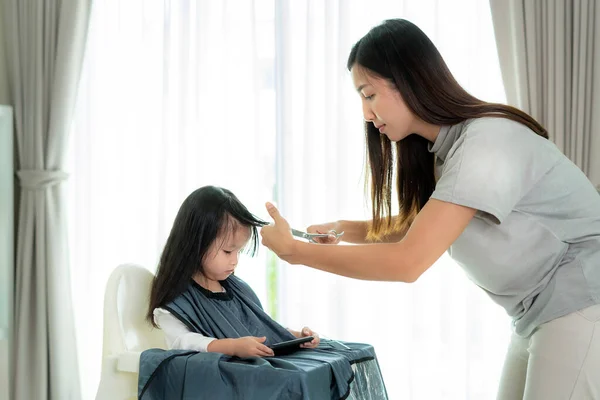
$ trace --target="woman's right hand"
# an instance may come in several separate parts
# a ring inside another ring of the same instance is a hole
[[[323,224],[312,225],[307,228],[307,233],[316,233],[323,234],[330,233],[332,234],[326,237],[314,238],[317,243],[324,244],[337,244],[341,241],[341,237],[336,237],[335,233],[340,233],[340,226],[339,222],[332,222]]]
[[[264,343],[267,337],[256,337],[249,336],[233,339],[233,355],[241,358],[252,357],[259,357],[274,356],[274,351],[262,343]]]

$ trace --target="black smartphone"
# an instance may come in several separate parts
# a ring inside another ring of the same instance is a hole
[[[312,336],[304,337],[287,341],[277,343],[270,346],[273,351],[275,356],[289,354],[299,349],[301,344],[309,342],[315,338]]]

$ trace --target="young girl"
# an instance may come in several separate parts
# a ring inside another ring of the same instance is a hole
[[[300,331],[286,330],[262,312],[260,301],[245,282],[233,275],[241,253],[252,241],[250,250],[253,254],[258,249],[257,228],[267,224],[248,212],[247,208],[228,190],[207,185],[193,192],[182,205],[164,249],[151,291],[148,319],[154,326],[163,329],[169,349],[183,349],[204,352],[216,352],[239,357],[262,356],[273,356],[273,351],[264,344],[308,336],[314,336],[313,341],[300,345],[305,348],[316,348],[320,342],[319,335],[306,326]],[[216,339],[214,335],[203,335],[204,328],[197,332],[187,326],[180,315],[175,315],[169,304],[188,289],[190,285],[199,293],[203,302],[211,303],[217,308],[233,309],[232,316],[240,326],[239,337]],[[277,335],[268,341],[263,328],[260,324],[251,329],[246,325],[248,316],[238,316],[235,310],[243,307],[243,300],[233,296],[232,287],[241,289],[250,295],[250,300],[260,308],[257,312],[262,323],[271,325]]]
[[[254,254],[258,246],[257,228],[267,224],[254,216],[229,190],[212,186],[196,189],[182,204],[164,248],[151,290],[147,320],[164,331],[169,351],[154,349],[143,352],[140,361],[140,399],[177,398],[181,395],[214,398],[262,399],[271,398],[307,399],[314,398],[364,398],[368,394],[375,396],[369,398],[386,399],[387,395],[372,346],[358,343],[347,343],[341,346],[331,341],[321,341],[317,333],[306,327],[299,331],[285,329],[265,313],[255,293],[244,281],[234,275],[240,252],[247,248]],[[289,356],[275,357],[269,345],[311,335],[313,340],[302,345],[303,349]]]

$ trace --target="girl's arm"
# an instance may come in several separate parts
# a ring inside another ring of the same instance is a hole
[[[161,329],[165,335],[168,349],[175,349],[192,350],[202,352],[207,352],[210,344],[217,339],[211,337],[207,337],[199,333],[190,332],[186,325],[174,316],[168,311],[161,308],[156,308],[153,313],[155,322]]]
[[[352,278],[368,280],[414,282],[441,256],[460,235],[476,213],[475,209],[433,199],[430,199],[417,216],[403,239],[395,243],[371,244],[347,246],[317,245],[294,240],[290,233],[289,225],[273,205],[268,204],[267,208],[276,224],[261,228],[262,242],[284,260],[292,264],[301,264],[332,273]]]
[[[245,337],[233,339],[218,339],[204,336],[200,333],[190,332],[188,328],[178,319],[166,310],[158,308],[153,311],[155,322],[165,334],[167,345],[169,349],[175,349],[192,350],[202,352],[215,352],[233,356],[245,357],[260,356],[273,356],[273,351],[263,344],[266,338]]]

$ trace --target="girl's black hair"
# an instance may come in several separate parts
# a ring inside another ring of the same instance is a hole
[[[151,289],[147,319],[154,327],[153,313],[154,309],[164,306],[186,290],[193,276],[203,271],[203,262],[211,246],[221,234],[233,231],[238,225],[251,228],[251,244],[247,249],[253,256],[259,248],[258,228],[268,224],[252,214],[248,210],[232,192],[223,188],[212,186],[204,186],[191,193],[181,205],[162,253]]]

